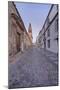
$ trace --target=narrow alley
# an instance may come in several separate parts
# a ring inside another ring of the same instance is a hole
[[[9,85],[10,83],[9,87],[12,88],[21,87],[25,87],[40,86],[47,86],[47,85],[49,86],[54,85],[58,85],[58,68],[57,59],[58,59],[56,54],[53,53],[49,51],[45,50],[41,48],[35,47],[34,46],[32,47],[24,52],[24,53],[21,54],[23,55],[18,55],[18,58],[16,54],[16,58],[14,58],[15,62],[13,60],[13,62],[9,64]],[[18,60],[15,60],[16,59]]]

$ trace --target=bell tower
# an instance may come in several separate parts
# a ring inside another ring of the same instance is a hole
[[[29,23],[28,32],[29,36],[31,40],[31,43],[33,38],[32,35],[32,28],[31,23]]]

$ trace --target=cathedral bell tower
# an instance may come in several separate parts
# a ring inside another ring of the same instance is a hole
[[[32,28],[31,23],[29,23],[28,32],[30,38],[31,40],[31,44],[32,42],[32,38],[33,40],[32,33]]]

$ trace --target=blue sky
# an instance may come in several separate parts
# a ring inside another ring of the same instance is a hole
[[[36,38],[40,30],[41,30],[45,20],[47,16],[51,6],[51,4],[43,4],[29,3],[24,3],[20,2],[19,4],[19,2],[15,2],[17,8],[21,16],[27,31],[28,31],[28,27],[30,22],[32,26],[33,42],[37,41],[36,40]]]

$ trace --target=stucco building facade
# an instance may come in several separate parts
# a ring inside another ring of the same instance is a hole
[[[22,19],[17,9],[15,4],[13,3],[15,2],[10,2],[9,0],[8,5],[8,48],[9,56],[13,56],[17,53],[22,51],[32,45],[32,41],[31,41],[28,33],[25,27]]]
[[[42,48],[44,48],[55,53],[58,53],[58,18],[59,20],[58,15],[58,5],[56,4],[52,5],[51,6],[51,7],[47,17],[45,21],[41,31],[40,31],[36,40],[36,43]]]

